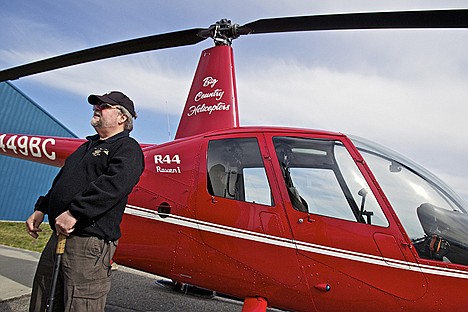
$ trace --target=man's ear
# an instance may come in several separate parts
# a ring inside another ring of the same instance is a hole
[[[127,121],[128,117],[128,116],[124,114],[120,114],[119,118],[119,122],[123,123]]]
[[[128,118],[128,116],[124,114],[120,114],[119,119],[120,120],[118,120],[120,124],[121,124],[125,123]]]

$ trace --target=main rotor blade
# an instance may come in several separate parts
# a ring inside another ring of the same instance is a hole
[[[261,19],[241,26],[238,30],[238,34],[255,34],[284,32],[305,31],[332,30],[355,29],[381,29],[404,28],[468,28],[468,9],[457,9],[455,10],[410,11],[390,12],[362,13],[338,14],[306,16]]]
[[[142,52],[168,48],[195,44],[206,39],[197,35],[203,29],[199,28],[186,30],[156,35],[140,38],[105,45],[87,49],[66,54],[42,60],[0,71],[0,81],[13,80],[26,76],[61,68],[93,61]]]
[[[359,13],[323,15],[262,19],[252,22],[240,27],[236,31],[236,35],[269,33],[302,31],[327,30],[360,29],[422,28],[468,28],[468,9],[457,9],[455,10],[415,11],[393,12]],[[206,39],[211,29],[196,28],[187,30],[145,37],[106,45],[66,54],[0,71],[0,81],[11,80],[30,75],[73,65],[124,55],[173,47],[195,44]]]

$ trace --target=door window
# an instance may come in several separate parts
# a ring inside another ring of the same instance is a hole
[[[383,226],[388,226],[388,222],[376,199],[372,193],[365,179],[360,172],[351,156],[341,142],[337,141],[284,137],[274,137],[273,141],[283,176],[293,208],[304,212],[369,224]]]
[[[208,158],[207,162],[208,178],[208,191],[211,195],[236,200],[272,206],[273,202],[270,187],[267,178],[257,139],[255,138],[237,138],[233,139],[212,140],[208,143]]]

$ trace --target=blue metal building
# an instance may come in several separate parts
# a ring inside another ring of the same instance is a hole
[[[54,177],[58,172],[58,168],[36,163],[4,156],[0,154],[0,220],[22,221],[26,220],[33,211],[33,207],[39,195],[45,194],[48,190]],[[9,82],[2,82],[0,85],[0,133],[31,134],[48,136],[71,137],[77,137],[74,134]]]

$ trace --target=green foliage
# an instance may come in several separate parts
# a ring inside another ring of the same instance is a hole
[[[34,251],[41,252],[45,246],[52,232],[50,228],[49,224],[42,224],[40,227],[42,231],[37,239],[32,238],[26,231],[25,222],[0,222],[0,244],[13,247]]]

